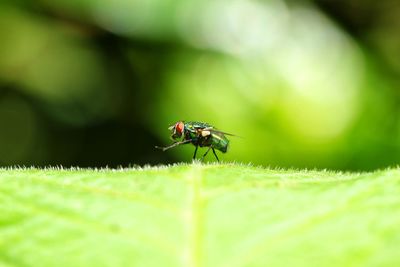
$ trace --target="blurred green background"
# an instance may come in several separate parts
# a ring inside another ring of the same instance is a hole
[[[244,137],[231,139],[230,152],[220,157],[224,160],[285,167],[330,168],[348,170],[369,170],[397,165],[400,160],[400,1],[349,0],[288,1],[278,0],[253,1],[245,0],[95,0],[2,0],[0,6],[0,166],[33,165],[41,166],[56,165],[90,167],[167,163],[191,160],[193,146],[182,147],[163,153],[153,146],[170,144],[167,126],[178,120],[195,120],[208,122],[223,130]]]

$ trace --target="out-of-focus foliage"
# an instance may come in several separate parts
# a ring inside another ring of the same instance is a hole
[[[274,0],[144,1],[43,0],[39,1],[8,1],[0,3],[0,165],[27,164],[47,165],[54,164],[89,166],[120,165],[167,162],[190,159],[193,147],[188,146],[162,153],[153,146],[169,143],[167,126],[179,119],[206,121],[225,131],[234,133],[244,138],[231,138],[230,151],[222,159],[269,165],[305,167],[323,167],[345,169],[370,169],[396,164],[400,158],[400,122],[398,117],[400,76],[400,4],[390,0],[378,5],[373,1],[293,1]]]

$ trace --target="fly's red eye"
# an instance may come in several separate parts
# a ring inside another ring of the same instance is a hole
[[[175,128],[178,133],[182,133],[184,128],[184,123],[182,122],[178,122],[177,124],[176,122]]]

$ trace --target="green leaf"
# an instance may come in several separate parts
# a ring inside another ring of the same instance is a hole
[[[223,267],[258,266],[400,266],[400,170],[395,169],[368,173],[339,173],[323,171],[275,170],[232,164],[216,164],[204,165],[196,163],[189,165],[179,165],[160,167],[115,170],[61,169],[4,169],[0,171],[0,266],[74,266],[186,266],[190,267],[213,266]]]

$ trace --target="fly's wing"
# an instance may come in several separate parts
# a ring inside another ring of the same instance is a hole
[[[240,136],[233,134],[225,132],[212,128],[204,128],[203,131],[210,131],[211,133],[220,134],[231,136],[237,137],[241,137]]]

